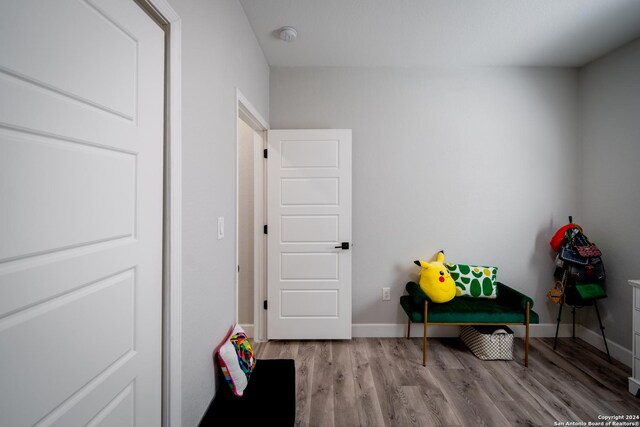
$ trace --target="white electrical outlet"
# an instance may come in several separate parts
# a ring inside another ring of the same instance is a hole
[[[224,238],[224,217],[218,217],[217,222],[217,238],[220,239]]]
[[[391,300],[391,295],[389,286],[384,288],[382,288],[382,300],[387,301]]]

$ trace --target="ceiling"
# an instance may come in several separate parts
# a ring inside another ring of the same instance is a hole
[[[550,66],[573,67],[581,66],[640,36],[640,0],[240,0],[269,64],[277,66],[414,67],[471,66]],[[292,43],[281,41],[276,30],[287,25],[298,29],[298,39]]]

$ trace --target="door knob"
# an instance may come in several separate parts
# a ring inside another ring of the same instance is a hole
[[[339,248],[344,250],[348,250],[350,245],[349,242],[342,242],[340,246],[335,246],[335,248]]]

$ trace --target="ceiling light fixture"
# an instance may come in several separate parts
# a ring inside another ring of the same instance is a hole
[[[297,30],[294,28],[290,26],[284,26],[286,27],[282,27],[279,31],[279,38],[287,42],[294,42],[297,37]]]

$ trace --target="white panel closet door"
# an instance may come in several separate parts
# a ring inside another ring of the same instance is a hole
[[[351,241],[351,130],[269,130],[268,135],[268,257],[268,339],[351,339],[351,250],[348,245]],[[342,242],[347,244],[343,250]]]
[[[159,426],[161,422],[161,358],[164,33],[132,0],[20,0],[0,3],[0,238],[0,424],[14,427],[37,425],[80,426]]]

